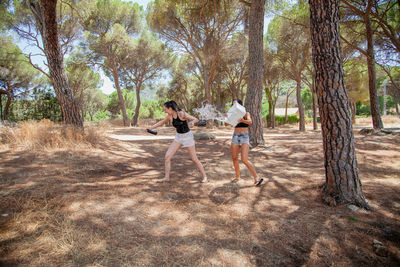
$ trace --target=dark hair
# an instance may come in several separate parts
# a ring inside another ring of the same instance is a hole
[[[239,104],[243,106],[243,104],[242,100],[238,99],[234,99],[232,102],[232,106],[234,101],[235,101]]]
[[[164,106],[167,108],[171,108],[175,111],[177,111],[175,112],[181,111],[181,110],[175,101],[171,100],[172,101],[168,101],[164,103]]]

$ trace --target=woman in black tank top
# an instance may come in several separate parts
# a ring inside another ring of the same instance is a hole
[[[198,119],[188,114],[180,109],[175,101],[169,101],[163,104],[164,111],[167,115],[164,119],[158,122],[149,128],[151,130],[163,125],[169,121],[172,121],[172,125],[176,128],[176,132],[175,140],[171,144],[168,149],[165,155],[165,176],[163,181],[169,181],[170,178],[171,160],[180,147],[186,147],[191,159],[195,164],[201,173],[203,177],[202,182],[208,182],[203,166],[197,157],[195,147],[194,138],[192,133],[190,129],[198,120]]]
[[[249,135],[248,128],[252,123],[251,117],[249,112],[246,112],[245,116],[239,120],[238,124],[235,126],[234,131],[232,138],[231,149],[233,163],[235,171],[235,177],[232,182],[237,182],[242,179],[240,177],[239,156],[239,152],[241,152],[241,159],[243,163],[244,163],[251,173],[253,177],[255,186],[259,186],[264,181],[258,177],[255,169],[251,162],[248,159],[248,154],[250,146],[249,141]],[[242,105],[242,100],[234,100],[233,105],[237,101],[238,104]]]

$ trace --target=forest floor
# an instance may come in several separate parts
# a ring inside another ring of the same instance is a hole
[[[249,171],[241,164],[242,182],[231,183],[234,174],[230,151],[230,139],[232,128],[212,129],[194,128],[192,132],[208,132],[216,135],[217,139],[196,141],[197,153],[207,172],[210,183],[200,183],[201,177],[184,148],[179,150],[172,161],[171,181],[167,183],[156,182],[164,176],[164,155],[174,135],[174,128],[164,126],[156,137],[146,134],[143,127],[133,128],[110,127],[96,148],[88,149],[28,151],[20,150],[0,150],[0,266],[400,266],[400,136],[360,135],[357,126],[355,132],[356,150],[363,190],[367,200],[374,211],[352,210],[346,205],[331,207],[321,202],[321,186],[325,180],[321,132],[311,130],[310,126],[301,134],[295,125],[263,130],[266,147],[250,150],[249,158],[265,182],[259,187],[254,187]],[[385,247],[376,252],[374,240],[381,242]]]

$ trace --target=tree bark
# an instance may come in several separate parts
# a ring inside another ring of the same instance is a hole
[[[128,116],[127,116],[125,103],[122,92],[120,86],[118,73],[116,68],[113,63],[112,66],[112,72],[114,81],[118,96],[119,99],[120,109],[122,113],[123,118],[123,122],[124,126],[130,126],[130,124]]]
[[[357,109],[356,104],[354,101],[350,100],[350,103],[352,111],[352,123],[353,125],[356,124],[356,113]]]
[[[1,119],[3,121],[7,120],[8,113],[10,105],[11,105],[12,97],[12,90],[8,81],[6,80],[3,81],[5,82],[7,87],[6,90],[4,90],[0,89],[0,99]],[[2,102],[2,94],[8,95],[7,96],[7,100],[3,113]]]
[[[312,84],[311,89],[312,97],[312,101],[313,119],[313,130],[317,130],[318,129],[317,122],[317,111],[316,107],[317,105],[315,87],[315,78],[313,74],[312,75]]]
[[[349,98],[345,89],[341,50],[339,38],[339,0],[310,0],[310,26],[312,45],[312,54],[316,87],[318,97],[323,143],[325,170],[326,181],[323,188],[324,196],[323,200],[333,205],[344,203],[352,203],[367,209],[370,209],[363,193],[359,176],[357,159],[355,149],[353,129],[351,121],[351,115]]]
[[[296,95],[298,107],[299,117],[299,131],[305,132],[305,120],[304,109],[302,104],[301,93],[301,78],[298,78],[296,82]]]
[[[272,109],[271,124],[271,128],[272,128],[274,129],[276,124],[275,119],[275,112],[276,100],[273,104],[272,102]]]
[[[132,125],[135,126],[139,125],[138,124],[138,120],[141,103],[140,94],[142,84],[140,83],[139,83],[136,88],[136,96],[137,104],[135,109],[135,113],[133,117]]]
[[[273,127],[272,126],[272,101],[268,100],[268,110],[267,123],[267,127],[270,128],[275,128]]]
[[[262,103],[263,83],[264,64],[263,61],[263,39],[264,17],[264,10],[265,0],[255,0],[251,2],[249,21],[249,50],[248,73],[248,85],[246,97],[246,105],[247,111],[251,114],[253,123],[249,128],[250,138],[250,143],[253,148],[259,145],[264,145],[261,110]]]
[[[36,20],[38,28],[41,32],[44,48],[44,52],[48,62],[50,77],[56,93],[57,98],[60,104],[64,123],[74,125],[79,127],[83,127],[83,118],[80,116],[79,107],[75,100],[64,69],[63,55],[60,44],[59,39],[57,16],[56,8],[57,6],[57,0],[40,0],[39,2],[35,1],[30,1],[30,8]]]
[[[0,93],[0,118],[3,122],[4,121],[3,116],[2,100],[2,93]]]
[[[365,24],[366,28],[367,46],[367,61],[369,81],[370,106],[373,125],[373,129],[379,130],[383,128],[383,124],[381,118],[379,105],[376,86],[376,78],[375,57],[374,46],[373,33],[370,16],[371,16],[372,0],[368,0],[367,7],[364,17]]]

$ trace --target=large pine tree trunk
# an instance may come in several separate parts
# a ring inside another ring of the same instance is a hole
[[[249,128],[250,138],[250,143],[253,148],[259,145],[264,145],[261,110],[262,103],[263,83],[263,74],[264,70],[263,57],[263,39],[264,17],[264,10],[265,0],[255,0],[251,2],[249,21],[249,50],[248,73],[248,84],[246,99],[245,101],[247,110],[251,115],[253,123]]]
[[[79,127],[83,127],[83,120],[80,114],[79,107],[75,100],[64,69],[63,56],[59,41],[56,6],[57,8],[57,0],[40,0],[40,2],[34,1],[30,1],[30,7],[38,25],[37,26],[41,33],[44,47],[44,52],[48,62],[50,77],[56,93],[57,98],[60,104],[64,123],[74,125]]]
[[[318,97],[323,143],[325,167],[326,182],[323,189],[324,193],[324,200],[329,203],[334,205],[342,203],[353,203],[367,209],[370,208],[364,196],[360,181],[356,156],[355,149],[353,129],[351,121],[351,115],[349,99],[345,88],[340,44],[339,39],[339,0],[309,0],[311,16],[310,25],[312,44],[312,51],[316,88]]]
[[[372,7],[372,0],[368,0],[367,7],[364,18],[366,28],[367,46],[367,61],[369,81],[370,106],[373,125],[373,129],[379,130],[383,128],[383,124],[381,118],[379,105],[376,86],[376,78],[375,57],[374,46],[373,33],[370,16],[371,11]]]

